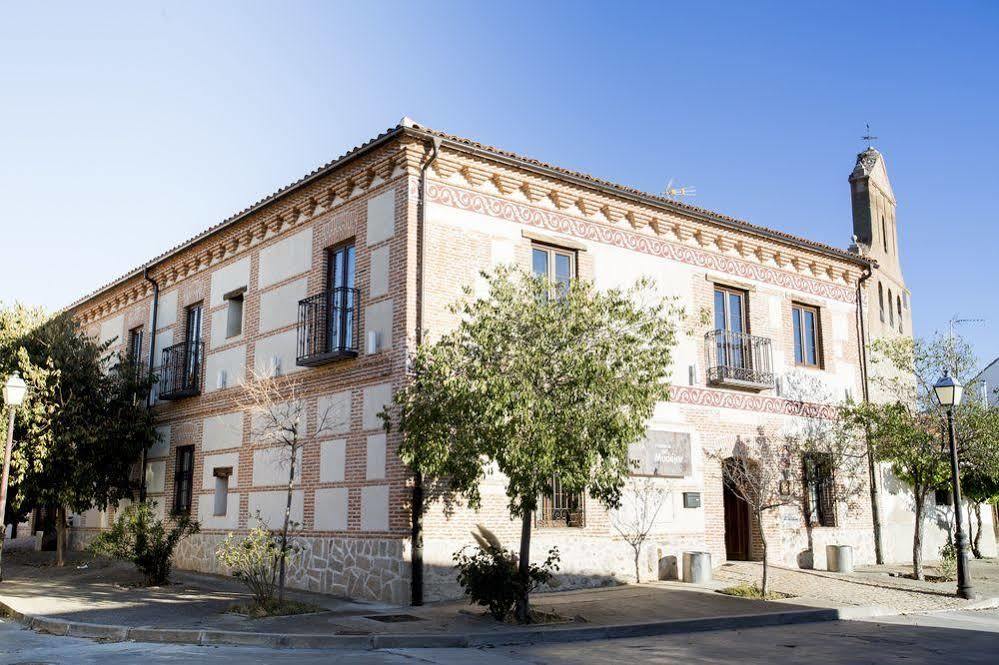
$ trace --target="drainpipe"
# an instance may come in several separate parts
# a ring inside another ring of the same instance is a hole
[[[880,510],[878,498],[877,477],[876,466],[870,438],[870,430],[865,425],[865,438],[867,446],[868,469],[876,563],[880,565],[884,563]],[[858,280],[857,287],[857,300],[859,328],[859,350],[862,379],[862,396],[865,404],[869,402],[869,387],[868,364],[866,342],[867,335],[865,325],[862,287],[864,282],[872,276],[872,270],[868,265]]]
[[[153,296],[152,313],[149,340],[148,370],[150,375],[152,375],[154,366],[155,356],[155,347],[158,311],[158,307],[159,287],[157,282],[149,276],[149,270],[147,265],[143,272],[143,278],[153,285]],[[145,501],[146,497],[146,473],[148,448],[144,446],[142,454],[139,497],[140,501]],[[147,411],[151,406],[151,397],[152,387],[146,392],[146,405]]]
[[[421,345],[423,340],[424,304],[425,241],[424,235],[427,181],[427,170],[440,154],[441,139],[434,136],[431,140],[431,153],[420,169],[420,182],[417,212],[417,302],[415,339],[417,346]],[[423,606],[423,575],[424,571],[423,560],[423,528],[422,521],[424,509],[424,497],[423,476],[419,470],[415,470],[413,479],[411,529],[412,552],[411,557],[411,606]]]

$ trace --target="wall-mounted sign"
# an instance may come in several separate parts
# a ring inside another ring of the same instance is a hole
[[[685,477],[691,475],[691,451],[690,434],[684,433],[649,430],[644,440],[629,445],[629,457],[632,462],[632,473],[636,475],[663,477]]]

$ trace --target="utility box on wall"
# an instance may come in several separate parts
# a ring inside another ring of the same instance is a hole
[[[684,508],[697,508],[701,507],[701,492],[683,492],[683,504]]]

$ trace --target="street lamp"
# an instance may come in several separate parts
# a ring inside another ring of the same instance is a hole
[[[947,412],[952,480],[952,488],[955,519],[955,532],[957,551],[958,595],[966,599],[975,598],[970,577],[969,543],[963,528],[961,510],[962,502],[959,473],[959,465],[953,416],[953,408],[961,402],[963,386],[946,372],[933,386],[936,397],[940,404]]]
[[[20,376],[15,373],[7,378],[2,389],[3,402],[8,408],[8,426],[2,471],[2,477],[0,477],[0,564],[2,564],[3,545],[6,535],[6,527],[5,512],[10,463],[12,451],[15,414],[17,408],[23,401],[27,391],[27,386]],[[0,567],[0,580],[2,580],[2,567]]]

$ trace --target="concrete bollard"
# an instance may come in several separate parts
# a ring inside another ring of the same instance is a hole
[[[826,545],[827,570],[830,572],[843,573],[848,573],[853,572],[854,568],[853,562],[852,547],[845,545]]]
[[[684,552],[682,560],[682,578],[684,582],[699,584],[706,584],[712,580],[712,575],[711,556],[709,552]]]

